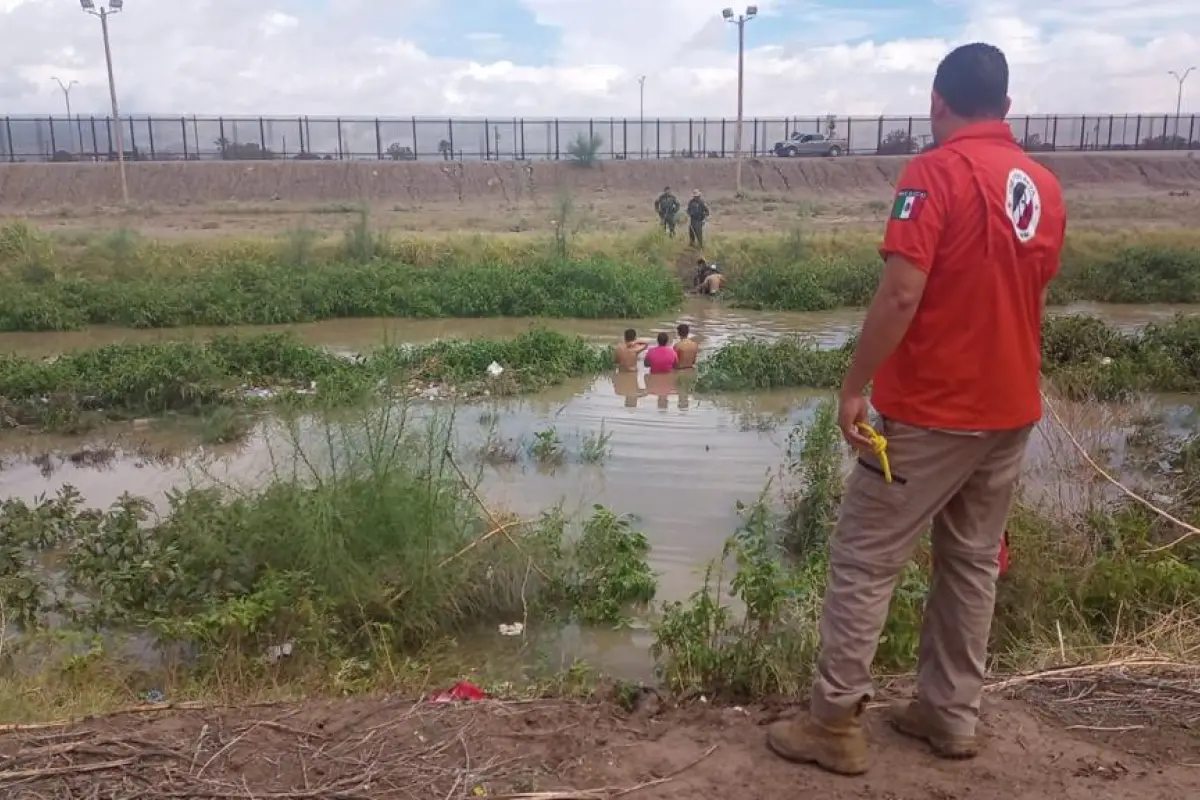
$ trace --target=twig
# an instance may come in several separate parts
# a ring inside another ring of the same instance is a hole
[[[624,789],[565,790],[561,791],[520,793],[497,796],[491,800],[615,800],[643,790],[664,784],[676,779],[682,774],[698,765],[719,748],[719,744],[711,747],[697,758],[665,776]]]
[[[505,533],[509,528],[527,524],[531,521],[528,520],[514,520],[493,528],[478,538],[469,543],[457,552],[445,558],[438,566],[440,568],[457,559],[463,555],[489,539],[497,533]]]
[[[720,745],[718,744],[712,746],[700,756],[691,762],[661,778],[641,784],[619,792],[613,796],[613,799],[627,796],[641,790],[663,784],[673,780],[683,773],[693,768],[709,757],[712,753],[716,751]]]
[[[1145,726],[1141,725],[1122,726],[1112,727],[1081,725],[1070,725],[1063,728],[1066,730],[1079,730],[1101,732],[1126,732],[1145,729]]]
[[[1019,675],[984,686],[984,691],[996,691],[1016,685],[1046,680],[1052,680],[1063,676],[1072,675],[1092,674],[1119,667],[1182,666],[1174,662],[1161,659],[1140,659],[1132,658],[1103,663],[1072,666]]]
[[[1183,529],[1186,533],[1169,543],[1142,551],[1147,555],[1171,549],[1193,536],[1200,536],[1200,529],[1172,515],[1130,489],[1106,470],[1092,457],[1067,426],[1045,392],[1041,393],[1046,408],[1053,419],[1089,466],[1093,468],[1099,475],[1129,498],[1145,507],[1153,513]]]
[[[196,701],[149,704],[124,708],[106,712],[42,723],[0,725],[0,734],[44,730],[69,727],[93,721],[109,719],[120,716],[186,710],[209,711],[224,709],[234,709],[243,710],[248,708],[275,706],[294,701],[278,700],[242,704],[236,705],[212,704]]]
[[[0,787],[10,782],[33,778],[42,778],[63,775],[104,771],[129,766],[137,762],[136,757],[89,764],[79,764],[61,767],[40,768],[21,770],[14,770],[0,771]]]

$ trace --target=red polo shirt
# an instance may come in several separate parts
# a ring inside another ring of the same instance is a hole
[[[1066,213],[1060,183],[1049,170],[1028,156],[1015,141],[1006,122],[986,122],[963,128],[935,149],[912,158],[902,173],[881,250],[882,257],[899,256],[928,275],[925,290],[910,327],[895,352],[882,364],[873,379],[872,404],[883,416],[921,427],[957,430],[999,430],[1019,428],[1038,421],[1042,413],[1040,383],[1042,296],[1050,280],[1058,272],[1066,225]]]

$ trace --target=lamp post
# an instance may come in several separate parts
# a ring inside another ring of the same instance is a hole
[[[70,97],[71,89],[79,83],[77,80],[71,80],[66,83],[56,77],[51,78],[57,83],[64,97],[66,112],[68,123],[68,129],[70,130],[73,118]],[[81,138],[77,146],[77,152],[82,149]]]
[[[125,166],[123,135],[112,60],[108,23],[111,16],[122,11],[124,0],[108,0],[107,5],[96,6],[94,0],[80,0],[82,11],[100,18],[110,94],[112,118],[114,122],[119,176],[123,203],[128,204],[129,197]]]
[[[743,14],[735,14],[732,8],[724,8],[721,16],[728,22],[736,25],[738,29],[738,60],[737,83],[737,126],[735,132],[735,167],[736,195],[742,195],[742,145],[743,123],[744,85],[744,68],[745,24],[757,15],[759,8],[755,5],[748,5]]]
[[[646,158],[646,151],[644,145],[644,137],[645,133],[644,120],[644,93],[646,78],[647,76],[643,75],[638,78],[639,86],[639,148],[642,160]]]
[[[1183,85],[1191,72],[1197,68],[1192,65],[1181,74],[1173,70],[1168,72],[1178,83],[1177,101],[1174,130],[1174,136],[1176,140],[1178,139],[1180,118],[1182,102]]]

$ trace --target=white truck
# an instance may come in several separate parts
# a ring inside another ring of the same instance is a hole
[[[812,133],[794,132],[785,139],[774,144],[773,151],[776,156],[783,157],[816,156],[835,157],[845,154],[849,148],[846,140],[827,136],[821,133]]]

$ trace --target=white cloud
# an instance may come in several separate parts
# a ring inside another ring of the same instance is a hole
[[[246,0],[194,0],[187,4],[130,0],[111,26],[118,84],[125,110],[140,112],[229,114],[555,116],[637,115],[639,75],[646,74],[646,116],[731,117],[735,110],[736,63],[729,50],[735,31],[719,19],[720,2],[690,0],[520,0],[540,23],[555,28],[562,40],[551,53],[531,53],[508,31],[505,61],[431,57],[420,45],[412,19],[444,12],[451,0],[328,0],[323,11],[309,3],[256,3],[248,13]],[[1192,0],[1043,0],[941,0],[920,13],[937,23],[939,14],[955,14],[967,22],[951,34],[895,36],[891,30],[921,31],[921,23],[896,11],[825,10],[812,0],[762,0],[763,16],[748,28],[746,111],[749,116],[815,115],[830,112],[861,115],[924,113],[933,69],[948,49],[961,41],[984,39],[1005,47],[1012,64],[1015,113],[1173,111],[1176,85],[1166,72],[1200,62],[1200,5]],[[81,81],[71,95],[76,111],[102,113],[108,104],[99,26],[70,0],[0,0],[0,107],[7,113],[57,113],[63,100],[51,77]],[[767,46],[755,46],[770,25],[795,27],[795,38]],[[1200,75],[1195,75],[1187,107],[1200,110]],[[477,45],[497,41],[494,33],[465,33]],[[460,6],[498,0],[454,0]]]

